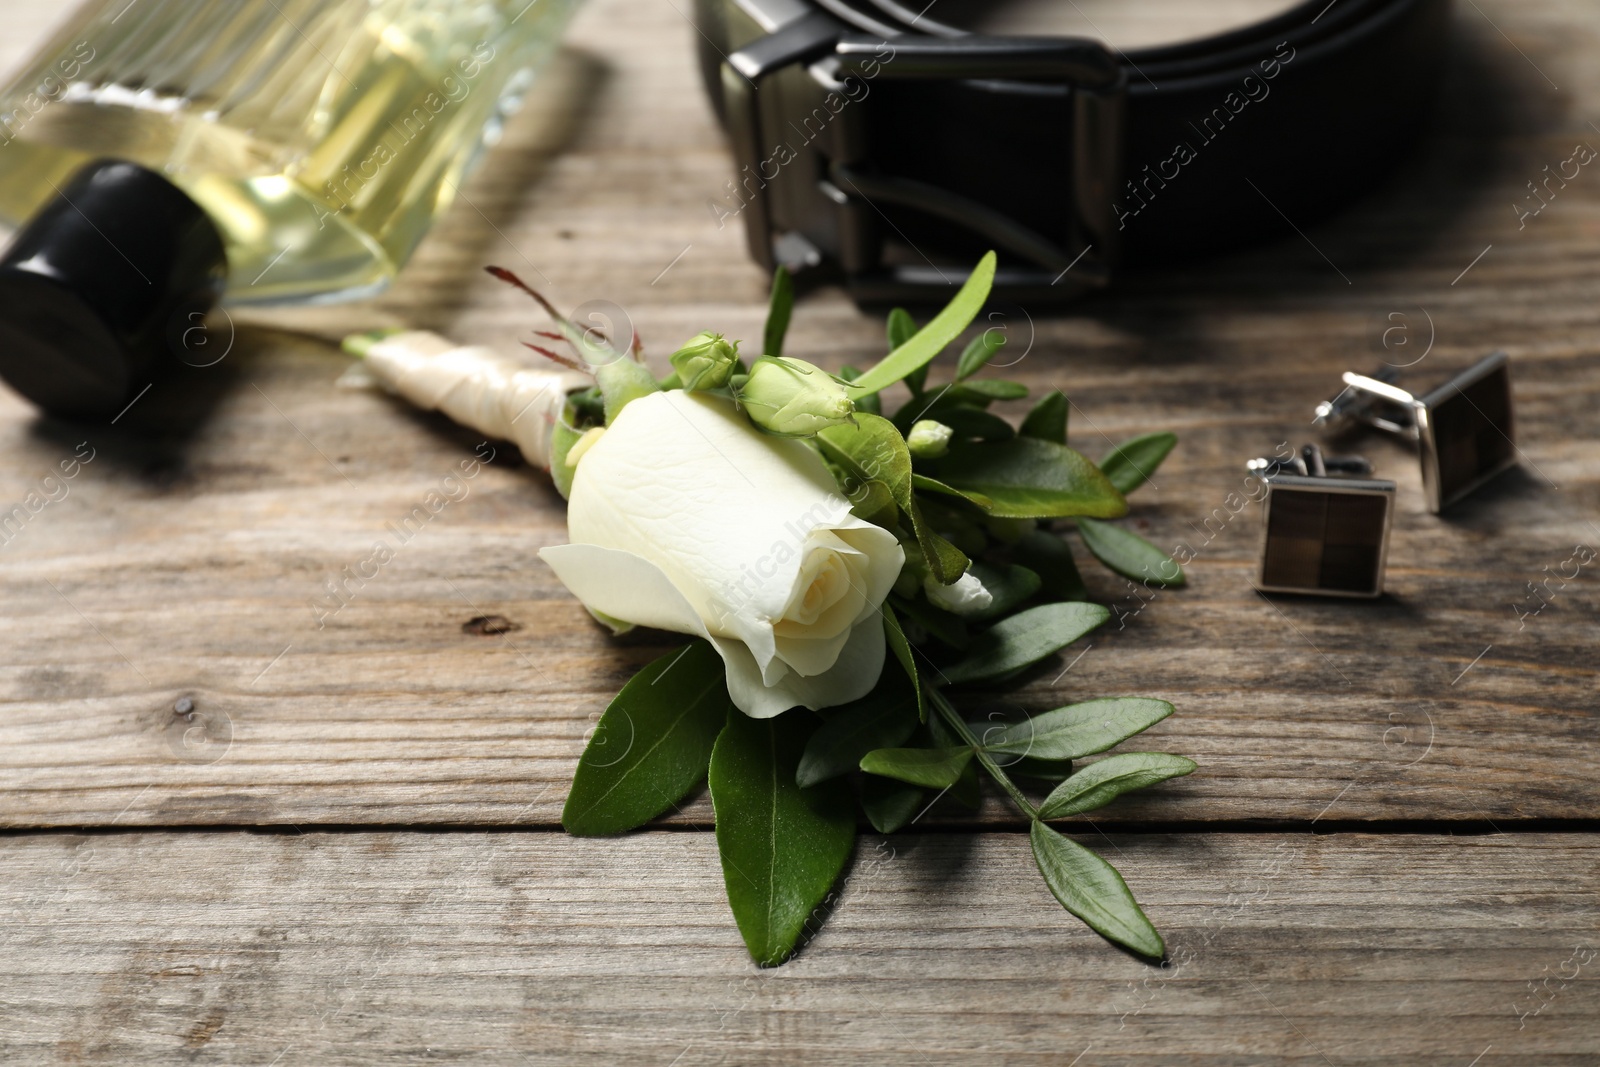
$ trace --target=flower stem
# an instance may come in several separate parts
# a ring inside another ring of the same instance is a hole
[[[985,770],[1008,794],[1016,805],[1032,819],[1038,819],[1038,810],[1012,781],[1002,768],[995,762],[954,707],[937,688],[924,682],[924,689],[928,698],[951,728],[973,751],[976,757]]]

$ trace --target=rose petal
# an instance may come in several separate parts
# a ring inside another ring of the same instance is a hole
[[[630,623],[683,633],[705,635],[705,628],[697,613],[661,570],[651,562],[630,552],[584,544],[572,544],[541,549],[539,556],[548,563],[565,586],[589,609]]]
[[[865,696],[876,684],[885,662],[885,640],[882,622],[874,616],[852,629],[833,666],[821,674],[805,678],[791,670],[771,685],[765,685],[747,648],[736,641],[711,638],[726,663],[729,692],[734,702],[745,714],[758,718],[773,717],[794,706],[804,706],[812,710],[840,705]]]

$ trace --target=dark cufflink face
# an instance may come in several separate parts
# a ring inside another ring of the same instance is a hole
[[[1393,512],[1394,482],[1380,480],[1274,475],[1266,480],[1268,491],[1264,502],[1263,537],[1256,587],[1261,591],[1374,598],[1382,593],[1388,538]]]
[[[1514,429],[1508,360],[1504,353],[1495,353],[1416,401],[1424,489],[1430,510],[1437,513],[1515,463]]]

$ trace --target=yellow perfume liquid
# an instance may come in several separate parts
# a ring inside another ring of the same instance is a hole
[[[0,93],[0,220],[19,225],[56,194],[79,165],[103,157],[126,158],[164,174],[205,209],[223,236],[229,262],[228,303],[329,302],[368,296],[386,287],[441,212],[554,47],[576,0],[89,0]]]

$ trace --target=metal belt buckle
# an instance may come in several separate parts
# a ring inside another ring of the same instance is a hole
[[[883,262],[885,208],[911,208],[957,226],[1027,267],[1003,267],[996,277],[996,293],[1014,299],[1062,300],[1107,285],[1119,245],[1112,197],[1121,180],[1125,73],[1104,44],[1080,38],[962,36],[957,38],[900,36],[887,39],[842,33],[838,21],[814,11],[732,53],[721,68],[724,109],[738,169],[719,223],[735,210],[743,216],[751,256],[767,268],[841,276],[856,298],[865,301],[937,301],[964,277],[964,271]],[[924,182],[882,172],[870,159],[865,116],[850,88],[878,78],[901,80],[966,79],[1049,81],[1069,87],[1072,97],[1071,231],[1064,245],[1030,229],[996,209]]]

